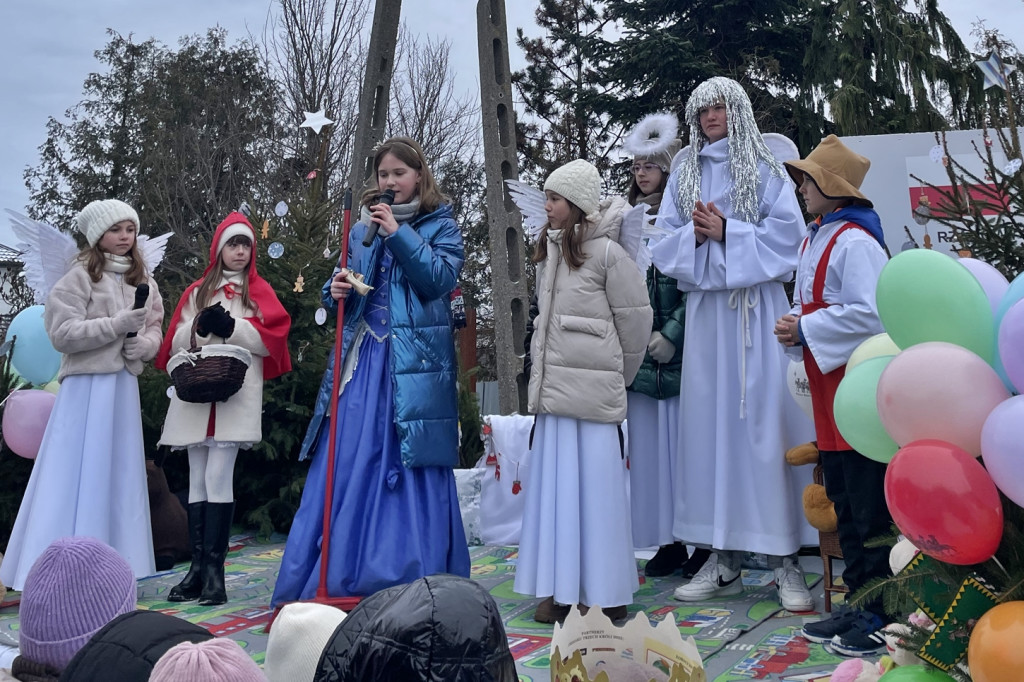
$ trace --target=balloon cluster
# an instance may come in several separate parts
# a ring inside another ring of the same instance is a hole
[[[863,455],[888,464],[884,488],[888,507],[900,531],[925,553],[946,563],[969,565],[984,562],[995,554],[1003,534],[1003,513],[999,491],[1024,507],[1024,396],[1010,396],[1024,391],[1024,275],[1010,283],[992,266],[971,258],[954,259],[942,253],[918,249],[897,254],[883,269],[877,285],[877,307],[885,332],[864,342],[853,354],[836,394],[834,406],[837,426],[850,445]]]
[[[15,454],[31,459],[37,455],[47,422],[55,400],[56,386],[54,380],[60,368],[61,356],[53,347],[46,332],[43,319],[44,305],[34,305],[23,310],[10,322],[5,339],[14,341],[9,361],[14,374],[24,382],[45,389],[17,390],[5,400],[1,425],[4,441]]]

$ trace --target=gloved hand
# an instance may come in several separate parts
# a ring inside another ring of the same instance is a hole
[[[125,335],[131,332],[138,332],[145,326],[146,318],[148,312],[146,308],[140,308],[138,309],[126,309],[118,312],[112,318],[112,323],[115,330],[119,335]]]
[[[235,321],[227,310],[219,302],[202,310],[197,317],[197,334],[205,338],[210,334],[226,339],[232,335],[235,327]]]
[[[659,363],[665,363],[671,360],[676,351],[676,346],[658,331],[654,331],[651,336],[647,350],[653,360]]]
[[[123,343],[123,355],[128,360],[142,360],[144,349],[140,338],[136,336],[137,337],[126,338]]]

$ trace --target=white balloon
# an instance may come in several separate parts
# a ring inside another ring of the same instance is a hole
[[[787,373],[787,386],[792,397],[809,418],[813,419],[813,409],[810,388],[803,361],[791,361]]]

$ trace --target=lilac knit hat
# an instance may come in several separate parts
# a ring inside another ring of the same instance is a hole
[[[148,682],[268,682],[266,678],[258,666],[233,639],[214,638],[199,643],[183,642],[168,650],[155,665]]]
[[[62,670],[95,633],[111,620],[136,608],[136,582],[130,566],[114,549],[99,540],[88,537],[67,537],[56,540],[46,548],[33,565],[26,579],[20,607],[20,652],[26,659]]]

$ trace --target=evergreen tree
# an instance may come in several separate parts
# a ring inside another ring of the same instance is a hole
[[[517,29],[517,45],[523,50],[527,63],[526,68],[513,74],[512,81],[516,93],[521,97],[526,116],[518,117],[516,123],[517,145],[520,157],[520,174],[538,184],[555,168],[575,158],[587,159],[603,171],[609,167],[608,154],[616,139],[608,117],[600,113],[596,105],[607,89],[599,65],[598,49],[603,41],[602,32],[608,22],[600,17],[597,3],[586,0],[540,0],[535,17],[546,35],[536,38],[527,37],[522,29]]]
[[[272,151],[277,134],[273,107],[276,84],[267,76],[255,48],[245,42],[228,47],[226,32],[214,28],[203,36],[184,37],[176,51],[150,40],[138,44],[110,30],[111,40],[96,56],[103,69],[86,77],[83,100],[66,112],[67,122],[49,118],[47,139],[40,148],[40,163],[25,172],[33,216],[69,229],[78,210],[93,199],[116,197],[137,208],[144,233],[157,234],[170,228],[177,235],[169,242],[160,282],[168,284],[166,293],[177,295],[205,263],[209,240],[218,221],[248,197],[268,198],[275,190],[268,186],[277,156]]]

